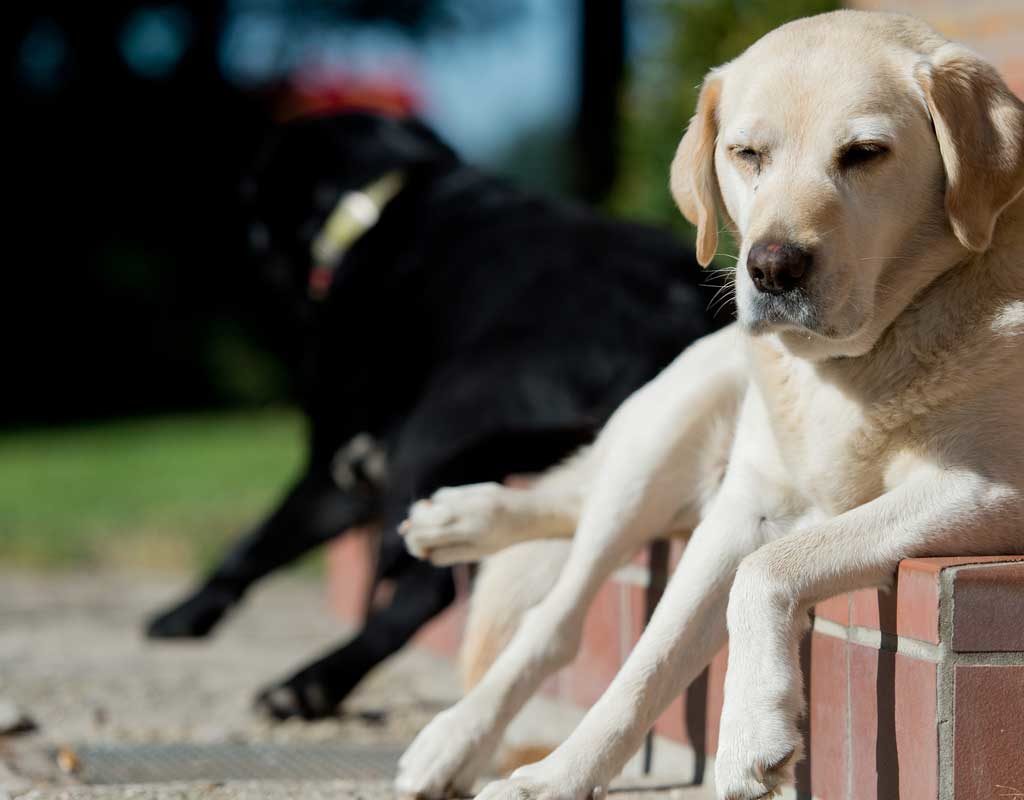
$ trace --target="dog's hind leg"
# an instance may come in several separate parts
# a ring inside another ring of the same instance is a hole
[[[459,653],[459,665],[464,694],[480,682],[519,629],[526,614],[552,590],[569,556],[572,544],[570,539],[539,539],[513,545],[484,560],[474,583],[468,616]],[[528,741],[504,747],[495,766],[501,774],[506,774],[519,766],[539,760],[554,749],[554,742],[532,738]]]
[[[234,545],[203,584],[178,604],[156,615],[148,624],[147,635],[154,638],[197,637],[206,635],[254,582],[341,533],[346,529],[370,521],[376,510],[375,490],[368,486],[357,485],[350,489],[342,489],[334,482],[329,463],[312,462],[306,473],[293,487],[270,517]]]
[[[575,531],[584,494],[596,466],[596,450],[592,447],[585,447],[565,461],[542,474],[525,488],[514,489],[492,484],[498,491],[479,492],[472,486],[438,490],[431,502],[445,504],[452,512],[470,542],[493,536],[488,527],[497,527],[507,546],[482,561],[474,586],[460,653],[460,668],[464,688],[468,690],[477,684],[514,635],[527,611],[543,599],[554,586],[571,550],[570,537]],[[432,548],[429,558],[436,563],[444,563],[445,548]],[[414,513],[404,535],[407,546],[415,528]],[[493,500],[496,507],[480,509],[480,500]]]
[[[563,539],[544,539],[511,546],[484,560],[474,583],[469,612],[460,650],[460,668],[464,689],[469,690],[479,682],[518,629],[525,614],[548,594],[554,586],[571,550],[571,541]]]

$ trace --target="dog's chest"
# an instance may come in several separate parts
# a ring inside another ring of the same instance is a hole
[[[863,408],[833,385],[822,381],[815,376],[812,365],[773,352],[768,358],[761,358],[756,371],[767,417],[766,422],[772,429],[779,456],[794,490],[820,509],[830,514],[837,514],[876,498],[883,490],[889,436],[879,431],[866,416]]]

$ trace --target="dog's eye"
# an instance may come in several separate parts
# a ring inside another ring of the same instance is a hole
[[[888,154],[888,148],[881,144],[864,142],[852,144],[843,150],[839,157],[839,166],[844,169],[852,169],[876,160]]]
[[[762,159],[762,154],[757,150],[748,146],[736,146],[731,149],[732,153],[738,160],[756,171],[760,170]]]

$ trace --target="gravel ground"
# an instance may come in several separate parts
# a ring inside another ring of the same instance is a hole
[[[140,633],[146,615],[177,596],[186,586],[177,575],[82,572],[70,573],[0,573],[0,706],[14,704],[37,725],[35,731],[0,735],[0,800],[6,795],[31,800],[197,800],[360,798],[392,797],[388,781],[374,780],[168,782],[139,785],[83,785],[78,754],[84,748],[193,743],[216,749],[240,743],[312,750],[333,746],[399,751],[433,715],[459,697],[458,682],[449,663],[422,651],[409,649],[378,668],[353,695],[340,718],[313,723],[270,723],[251,712],[251,699],[256,690],[344,638],[345,628],[327,614],[319,583],[286,577],[269,581],[208,641],[148,643]],[[705,795],[690,790],[644,791],[637,796],[694,800]],[[618,799],[634,794],[615,792]]]

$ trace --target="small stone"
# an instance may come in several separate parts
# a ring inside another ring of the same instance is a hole
[[[75,751],[69,747],[64,746],[59,749],[56,755],[56,759],[58,766],[62,772],[69,775],[73,775],[80,771],[81,767],[81,760]]]
[[[0,735],[10,735],[33,731],[37,727],[34,721],[29,717],[12,701],[0,698]]]

